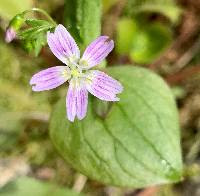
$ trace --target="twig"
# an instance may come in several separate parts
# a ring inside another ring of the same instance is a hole
[[[193,43],[194,38],[198,35],[199,31],[199,23],[197,14],[195,14],[199,12],[194,12],[194,10],[190,8],[187,8],[184,14],[182,21],[182,23],[179,28],[180,34],[172,44],[168,50],[158,59],[156,61],[149,65],[150,68],[154,70],[157,70],[161,65],[166,64],[177,61],[177,60],[183,53],[183,49],[188,46],[188,42],[190,44],[191,40]],[[182,62],[179,63],[183,63],[183,61],[181,60]]]
[[[19,158],[7,159],[0,159],[0,188],[2,187],[15,178],[19,176],[21,176],[25,175],[30,171],[30,167],[29,166],[23,158],[21,158],[17,157]]]
[[[194,75],[199,73],[200,71],[200,65],[196,65],[198,66],[194,66],[186,68],[178,73],[173,74],[166,77],[165,80],[171,85],[175,85],[189,78]]]
[[[200,150],[200,132],[198,132],[195,138],[195,140],[190,149],[187,155],[186,156],[186,161],[189,163],[195,162],[194,161],[197,157]]]
[[[77,192],[80,193],[83,189],[86,183],[87,179],[87,177],[81,174],[78,174],[76,178],[72,189]]]
[[[175,67],[176,71],[180,70],[186,66],[199,51],[200,49],[200,35],[197,39],[197,41],[193,44],[191,48],[189,48],[189,50],[184,53],[174,64],[175,64]]]
[[[122,189],[121,189],[117,187],[114,187],[109,186],[105,187],[105,194],[108,196],[121,196],[122,194]]]
[[[157,187],[149,187],[151,188],[147,188],[145,189],[141,192],[136,195],[138,196],[152,196],[156,195],[156,194],[159,190],[159,188]]]

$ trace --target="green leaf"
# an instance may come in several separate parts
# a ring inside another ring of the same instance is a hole
[[[31,8],[33,3],[33,1],[31,0],[20,0],[20,2],[19,4],[19,0],[1,0],[0,7],[0,16],[4,17],[8,19],[10,19],[16,15],[17,14],[23,12],[23,11]]]
[[[119,21],[117,26],[116,41],[116,49],[117,53],[122,54],[128,54],[130,51],[132,47],[132,41],[135,35],[136,33],[137,35],[138,27],[136,21],[132,19],[124,18]]]
[[[128,19],[129,18],[124,18],[119,21],[117,28],[116,39],[116,52],[120,54],[129,54],[131,59],[136,63],[147,64],[152,62],[168,47],[172,40],[172,30],[167,26],[159,22],[156,22],[149,24],[149,22],[141,21],[136,18]]]
[[[44,20],[39,20],[41,19],[37,20],[39,19],[26,19],[25,23],[26,21],[27,25],[33,26],[32,27],[44,26],[48,26],[49,25],[50,26],[51,25],[48,21]]]
[[[45,46],[47,42],[47,38],[46,37],[47,31],[51,30],[53,27],[54,29],[53,25],[46,21],[41,20],[37,20],[31,19],[33,20],[26,20],[26,23],[32,26],[32,27],[22,31],[18,33],[19,38],[23,40],[22,45],[23,43],[23,48],[28,52],[34,52],[35,56],[38,56],[43,46]]]
[[[57,149],[63,157],[66,160],[76,169],[87,176],[103,183],[119,186],[140,188],[157,184],[177,182],[181,180],[182,172],[182,163],[180,147],[180,134],[177,110],[174,99],[170,89],[161,78],[146,69],[132,66],[117,66],[113,68],[106,69],[106,72],[121,82],[124,86],[124,90],[120,97],[120,101],[112,104],[112,106],[108,112],[106,117],[102,118],[96,114],[96,106],[94,101],[89,102],[87,117],[81,121],[76,120],[74,123],[70,123],[66,118],[65,99],[61,100],[56,106],[51,118],[50,127],[50,136]]]
[[[28,40],[32,39],[32,40],[37,38],[39,33],[43,32],[47,32],[51,27],[52,26],[46,25],[42,26],[38,26],[30,28],[27,29],[23,31],[18,34],[21,39],[30,39]]]
[[[138,63],[147,64],[152,62],[157,58],[158,58],[161,53],[168,47],[172,40],[172,33],[170,29],[166,26],[160,23],[156,22],[141,28],[135,33],[134,34],[132,40],[132,48],[130,52],[130,56],[134,62]]]
[[[174,0],[129,0],[127,4],[127,13],[130,15],[135,15],[144,12],[154,12],[159,13],[169,18],[173,23],[177,23],[182,12],[181,8],[177,6],[176,1]]]
[[[100,35],[101,29],[101,9],[102,5],[101,4],[101,0],[65,0],[65,22],[64,20],[65,25],[82,47],[81,48],[85,47],[98,36]]]
[[[60,187],[56,185],[51,183],[47,183],[37,180],[33,178],[26,177],[22,177],[20,178],[19,178],[15,181],[13,183],[9,184],[2,189],[0,191],[0,196],[28,196],[26,195],[33,196],[46,196],[50,194],[52,196],[80,196],[83,194],[79,194],[71,190],[64,188],[60,188]]]
[[[36,57],[38,56],[43,46],[45,46],[47,44],[47,40],[46,33],[42,32],[43,33],[38,34],[38,38],[35,40],[34,49],[34,53]]]
[[[152,3],[153,4],[147,4],[142,6],[138,11],[139,12],[156,12],[164,15],[168,17],[172,22],[177,23],[179,19],[182,12],[182,10],[174,4],[158,4],[156,5]]]

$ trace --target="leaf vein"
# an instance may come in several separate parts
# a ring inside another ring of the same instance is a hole
[[[101,120],[103,125],[105,129],[113,139],[114,140],[116,140],[120,145],[130,156],[131,157],[136,161],[142,165],[143,167],[144,168],[149,171],[155,175],[161,176],[160,175],[157,171],[155,171],[151,168],[150,168],[144,163],[137,158],[133,153],[129,151],[119,139],[115,136],[113,134],[109,129],[106,124],[106,122]]]
[[[162,154],[160,154],[160,153],[156,148],[150,141],[147,137],[146,138],[142,132],[141,130],[140,132],[140,128],[135,125],[131,120],[122,107],[118,102],[117,106],[118,104],[119,108],[123,114],[124,114],[131,125],[136,128],[137,131],[138,129],[138,132],[142,137],[146,143],[150,145],[154,151],[159,157],[161,160],[162,162],[163,160],[166,161],[167,165],[175,172],[178,173],[178,171],[173,167],[169,161],[164,158]]]
[[[134,92],[139,98],[140,96],[140,98],[144,103],[153,113],[156,117],[158,123],[161,127],[163,131],[164,129],[165,134],[169,137],[169,140],[174,148],[176,149],[176,146],[173,141],[174,141],[172,137],[171,138],[171,134],[170,136],[166,130],[165,132],[165,128],[162,123],[161,119],[153,108],[152,106],[151,108],[151,104],[150,106],[146,101],[140,94],[136,89],[137,88],[134,88],[128,85],[129,88],[133,90],[133,94]]]
[[[99,155],[98,154],[89,142],[86,137],[84,132],[83,125],[84,124],[80,123],[81,124],[80,128],[81,126],[81,130],[83,137],[83,138],[85,142],[88,146],[89,148],[93,153],[100,161],[101,162],[103,162],[107,168],[109,168],[110,171],[111,169],[109,165],[106,160],[105,160]],[[113,177],[112,178],[112,174],[109,173],[107,169],[105,170],[107,174],[112,181],[115,181]]]

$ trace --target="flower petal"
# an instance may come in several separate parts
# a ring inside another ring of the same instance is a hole
[[[70,71],[68,67],[66,66],[56,66],[54,67],[53,67],[43,70],[39,72],[34,75],[33,76],[30,81],[30,85],[32,85],[32,90],[35,91],[40,91],[49,90],[55,88],[59,86],[65,82],[71,77],[70,75]]]
[[[103,72],[95,70],[91,70],[93,71],[89,71],[87,77],[86,87],[89,92],[100,99],[106,101],[119,101],[119,98],[115,96],[117,95],[117,94],[122,92],[123,90],[123,88],[121,84],[116,80],[109,76]]]
[[[76,79],[72,79],[70,82],[66,100],[67,114],[68,119],[73,122],[75,118],[76,115],[78,119],[81,120],[86,116],[88,100],[88,93],[84,85],[80,81]]]
[[[65,64],[69,64],[69,61],[73,61],[77,62],[80,57],[80,52],[78,47],[74,39],[73,38],[64,26],[59,24],[56,28],[54,33],[47,32],[47,41],[50,48],[54,55]]]
[[[108,36],[100,36],[87,47],[80,61],[80,65],[84,68],[88,69],[98,64],[111,52],[114,47],[114,43],[112,39],[111,41]]]

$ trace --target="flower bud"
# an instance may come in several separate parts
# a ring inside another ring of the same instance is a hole
[[[8,44],[9,43],[13,40],[14,40],[16,36],[16,32],[12,27],[8,27],[5,34],[5,40]]]
[[[8,43],[12,41],[12,40],[16,38],[17,30],[19,30],[23,24],[24,22],[24,16],[23,14],[19,14],[17,15],[10,21],[9,25],[6,30],[5,37],[5,41]]]

